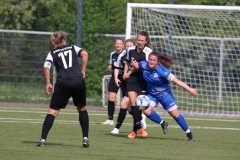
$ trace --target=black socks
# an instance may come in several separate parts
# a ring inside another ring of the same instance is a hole
[[[88,137],[89,127],[89,119],[87,110],[79,112],[79,122],[82,129],[82,133],[83,137]]]
[[[126,109],[121,109],[120,107],[119,115],[118,116],[117,123],[115,128],[119,129],[121,126],[126,116]]]
[[[43,124],[42,131],[42,133],[41,138],[46,140],[48,134],[54,122],[55,117],[53,117],[55,116],[51,114],[47,114],[45,118],[45,120]]]
[[[115,111],[115,105],[114,101],[108,101],[108,118],[109,120],[113,120],[113,116]]]

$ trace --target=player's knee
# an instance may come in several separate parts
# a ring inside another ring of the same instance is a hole
[[[122,109],[126,109],[128,107],[129,101],[124,101],[126,100],[122,99],[120,106]]]
[[[149,116],[151,114],[152,108],[150,105],[149,108],[145,110],[143,110],[143,113],[147,116]]]
[[[85,106],[83,107],[77,107],[78,112],[79,112],[87,110],[87,107]]]
[[[61,110],[57,110],[50,108],[49,107],[48,114],[54,115],[52,116],[56,117],[57,116],[60,111]]]
[[[109,92],[108,95],[108,100],[111,101],[115,101],[116,97],[116,94],[112,92]]]
[[[173,109],[175,110],[169,111],[169,113],[174,119],[176,119],[180,116],[179,115],[178,109]]]

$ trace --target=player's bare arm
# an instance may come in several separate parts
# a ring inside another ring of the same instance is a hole
[[[46,94],[49,96],[51,93],[53,88],[50,82],[50,69],[48,67],[44,67],[44,73],[46,88]]]
[[[130,75],[129,71],[128,71],[130,64],[131,63],[127,62],[125,64],[123,78],[124,80],[128,79]]]
[[[192,95],[193,95],[193,96],[197,94],[197,90],[190,87],[185,83],[180,80],[176,77],[175,76],[172,80],[172,82],[173,82],[182,88],[186,90]]]
[[[85,78],[85,74],[88,61],[88,53],[86,51],[82,51],[80,54],[80,55],[82,59],[82,67],[81,67],[83,75],[83,78]]]
[[[121,81],[118,79],[119,69],[115,68],[114,71],[114,79],[117,86],[120,87],[120,85]]]

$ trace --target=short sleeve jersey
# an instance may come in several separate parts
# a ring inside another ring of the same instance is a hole
[[[126,60],[130,62],[132,58],[133,59],[134,59],[138,62],[148,60],[149,55],[152,51],[152,49],[146,46],[145,46],[143,50],[138,53],[137,50],[137,46],[131,46],[133,47],[129,47],[128,50],[126,57]],[[142,79],[142,75],[141,71],[135,71],[137,72],[133,72],[129,78],[128,83],[135,83],[141,79]]]
[[[127,62],[128,61],[131,61],[131,59],[134,59],[138,62],[146,60],[148,60],[148,57],[149,55],[152,51],[152,49],[146,46],[144,47],[142,51],[138,53],[137,50],[137,46],[131,46],[133,47],[129,47],[128,50],[126,57]]]
[[[78,80],[83,78],[83,77],[78,59],[77,57],[80,57],[80,52],[81,54],[82,49],[76,46],[72,45],[68,45],[60,48],[56,48],[55,50],[49,52],[45,60],[44,67],[46,67],[50,68],[53,63],[56,68],[57,72],[57,79],[61,81],[65,81],[68,82]]]
[[[112,65],[112,69],[113,71],[116,66],[117,60],[119,56],[120,55],[124,52],[126,51],[122,51],[122,52],[118,54],[116,51],[112,51],[114,52],[111,52],[110,57],[109,64]]]
[[[124,69],[124,68],[126,61],[126,50],[122,50],[124,51],[119,55],[117,60],[115,64],[115,68],[119,69],[121,71],[125,70]]]
[[[149,68],[148,61],[142,61],[138,63],[142,71],[143,77],[147,84],[147,93],[159,99],[161,99],[163,98],[170,93],[171,93],[171,89],[169,81],[173,78],[173,76],[168,69],[163,66],[164,65],[158,64],[158,65],[156,69],[153,69]]]

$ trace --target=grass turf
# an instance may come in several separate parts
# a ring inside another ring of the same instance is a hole
[[[199,160],[204,160],[208,159],[215,160],[231,160],[240,159],[240,137],[240,118],[199,116],[188,116],[184,115],[196,140],[188,143],[186,135],[173,119],[166,114],[160,116],[169,123],[169,130],[167,134],[163,135],[161,127],[147,119],[147,131],[149,136],[143,140],[139,135],[134,139],[129,139],[125,137],[132,131],[132,119],[129,113],[120,129],[120,135],[111,135],[110,132],[115,126],[102,125],[101,122],[105,121],[107,116],[107,111],[89,110],[90,128],[89,134],[90,144],[90,148],[83,148],[81,143],[82,139],[81,129],[78,120],[78,115],[75,109],[65,109],[61,111],[59,115],[55,120],[54,124],[49,134],[45,147],[36,147],[36,141],[39,140],[43,121],[47,112],[47,108],[42,108],[8,107],[0,106],[0,144],[0,160],[23,160],[30,159],[41,160],[45,159],[58,160],[73,160],[77,159],[92,160],[116,160],[120,159],[133,160],[139,160],[144,159],[152,160],[156,159],[169,160],[186,160],[190,159]],[[116,110],[114,120],[116,121],[118,112]]]

